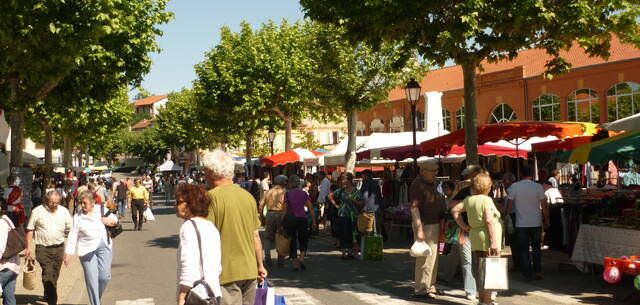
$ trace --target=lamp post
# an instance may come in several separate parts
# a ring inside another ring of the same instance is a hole
[[[421,86],[416,80],[412,78],[407,84],[405,88],[405,92],[407,100],[411,107],[411,122],[413,139],[412,156],[414,160],[414,168],[417,172],[418,167],[417,164],[416,136],[416,109],[418,101],[420,96],[421,90]]]
[[[274,141],[276,134],[276,133],[271,127],[268,131],[268,140],[270,145],[270,149],[271,155],[274,155]]]

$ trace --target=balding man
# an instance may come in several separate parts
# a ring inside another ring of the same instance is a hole
[[[35,207],[28,222],[26,236],[27,246],[25,254],[27,259],[32,259],[32,247],[35,241],[35,251],[36,259],[40,265],[42,270],[42,281],[44,289],[44,299],[49,305],[53,305],[57,304],[57,282],[64,255],[64,242],[71,228],[72,220],[70,213],[65,207],[60,205],[62,198],[61,194],[55,190],[51,190],[45,196],[45,204]]]

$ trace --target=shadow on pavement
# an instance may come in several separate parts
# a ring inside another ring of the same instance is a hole
[[[151,247],[166,248],[176,248],[177,250],[179,243],[179,238],[178,234],[176,234],[166,237],[162,237],[150,240],[146,244]]]
[[[160,207],[157,206],[153,207],[152,211],[154,215],[175,215],[175,208],[171,207],[166,207],[162,206]]]

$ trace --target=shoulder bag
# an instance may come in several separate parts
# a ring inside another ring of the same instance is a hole
[[[11,225],[7,219],[2,219],[6,222],[10,229],[8,233],[7,241],[5,249],[2,255],[2,259],[8,259],[18,254],[23,251],[26,247],[25,233],[21,226],[15,226],[15,228],[11,229]]]
[[[118,221],[115,226],[106,226],[105,224],[105,229],[106,227],[109,242],[111,238],[115,238],[116,237],[123,232],[123,228],[120,222],[121,221]],[[104,212],[104,205],[101,205],[101,217],[107,217],[113,213],[109,210],[105,215]]]
[[[285,194],[285,203],[287,210],[287,211],[284,217],[283,216],[282,225],[283,229],[287,232],[289,232],[289,230],[295,226],[295,216],[291,208],[289,197],[289,193],[288,190]]]
[[[201,237],[197,226],[194,220],[191,219],[190,221],[194,227],[196,232],[198,242],[198,246],[200,255],[200,263],[201,279],[194,282],[194,283],[187,293],[185,299],[185,305],[219,305],[219,298],[215,296],[209,284],[205,281],[203,265],[203,260],[201,244]]]

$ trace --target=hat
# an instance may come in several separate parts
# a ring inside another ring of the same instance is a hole
[[[438,169],[438,164],[431,162],[425,162],[423,163],[419,163],[419,165],[420,169],[433,171],[437,171]]]
[[[283,175],[278,175],[273,179],[273,183],[277,185],[281,185],[281,186],[286,184],[288,179],[287,176]]]
[[[468,165],[462,172],[461,174],[464,176],[466,176],[470,174],[480,172],[482,168],[480,166],[476,165]]]

